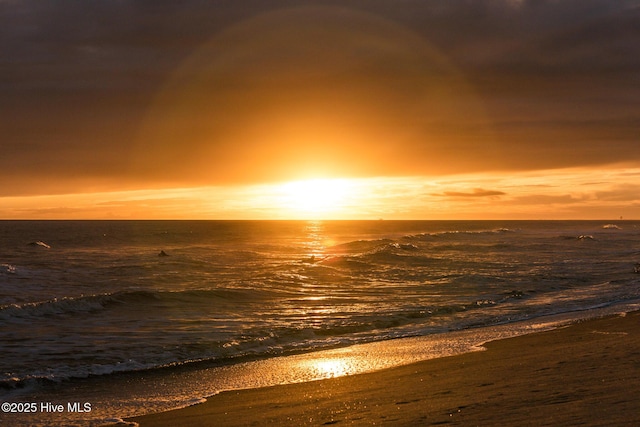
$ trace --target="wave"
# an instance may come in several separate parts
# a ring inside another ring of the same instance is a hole
[[[619,226],[615,224],[606,224],[601,228],[606,229],[620,230],[623,229]]]
[[[468,236],[498,235],[502,234],[519,232],[517,229],[503,228],[494,228],[496,229],[476,230],[451,230],[434,232],[430,232],[407,235],[405,238],[411,240],[430,240],[436,238],[452,238]]]
[[[54,363],[0,378],[0,388],[9,390],[77,378],[184,366],[199,363],[227,364],[249,359],[261,358],[304,351],[314,351],[319,349],[414,335],[421,324],[430,325],[430,319],[473,311],[503,303],[513,298],[523,298],[524,292],[512,291],[501,299],[482,298],[466,303],[454,303],[439,305],[417,305],[413,307],[398,308],[347,316],[345,312],[337,312],[321,323],[298,323],[295,319],[279,325],[263,325],[232,336],[203,336],[197,339],[185,335],[178,346],[171,346],[172,350],[160,343],[138,349],[134,356],[125,349],[117,350],[112,347],[113,357],[104,358],[96,357],[94,363]],[[6,306],[0,310],[0,317],[31,323],[33,319],[63,314],[67,315],[105,309],[112,305],[148,304],[153,301],[157,303],[177,298],[246,298],[244,292],[195,290],[183,292],[162,292],[132,291],[76,298],[69,298],[29,304]],[[82,350],[78,361],[87,359],[90,355]],[[127,305],[126,310],[134,308]]]
[[[417,252],[424,248],[419,245],[423,242],[441,241],[443,239],[455,239],[473,236],[487,236],[500,235],[510,233],[517,233],[518,229],[502,228],[494,228],[496,229],[476,230],[452,230],[403,235],[395,239],[390,238],[366,240],[357,240],[344,243],[327,248],[327,252],[339,256],[359,256],[376,253],[396,253]]]
[[[18,321],[29,321],[38,318],[46,317],[64,314],[85,313],[102,309],[109,303],[114,301],[114,296],[110,295],[94,295],[90,296],[77,298],[67,297],[46,301],[25,303],[21,304],[11,304],[0,307],[0,320],[5,322]]]
[[[9,264],[0,264],[0,273],[3,274],[15,274],[17,270],[16,267],[16,266]]]
[[[123,306],[130,309],[149,306],[154,303],[163,302],[167,304],[192,303],[200,301],[225,300],[231,302],[246,302],[266,299],[271,293],[266,290],[218,289],[214,290],[159,291],[135,290],[84,296],[56,298],[50,300],[0,306],[0,321],[7,322],[22,322],[64,315],[86,314],[103,310],[113,306]]]
[[[33,369],[28,373],[14,374],[9,377],[0,378],[0,388],[9,391],[31,389],[68,380],[115,374],[182,368],[199,365],[208,366],[217,366],[270,357],[318,350],[355,344],[417,335],[415,324],[435,317],[452,315],[482,308],[490,303],[481,301],[476,303],[426,307],[416,307],[410,310],[392,311],[373,314],[365,314],[348,319],[302,327],[289,326],[265,330],[260,334],[247,334],[223,343],[203,340],[182,343],[180,353],[158,352],[151,348],[140,348],[137,357],[86,364],[64,364]]]
[[[464,241],[462,245],[459,240],[467,237],[500,235],[506,233],[515,233],[517,230],[502,228],[488,230],[472,231],[448,231],[407,235],[394,239],[358,240],[331,247],[326,250],[330,254],[318,263],[326,266],[352,268],[359,265],[365,269],[372,264],[381,265],[387,264],[391,266],[398,265],[428,266],[444,262],[440,255],[443,251],[452,250],[459,252],[472,252],[476,253],[488,250],[504,250],[512,246],[507,243],[487,240],[478,242]]]
[[[42,241],[34,241],[29,243],[26,245],[33,247],[37,247],[46,249],[50,249],[51,247],[50,245]]]
[[[393,243],[394,241],[390,239],[376,239],[372,240],[358,240],[340,244],[328,248],[328,250],[334,253],[360,253],[367,252],[386,245]]]
[[[79,365],[71,366],[65,365],[40,371],[34,371],[27,375],[21,376],[12,376],[9,378],[0,379],[0,390],[19,390],[23,391],[35,390],[44,385],[60,383],[60,382],[76,378],[87,378],[93,376],[98,376],[129,372],[137,372],[162,367],[151,363],[144,364],[129,360],[129,361],[110,364]]]

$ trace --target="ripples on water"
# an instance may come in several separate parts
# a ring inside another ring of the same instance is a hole
[[[29,382],[53,381],[193,363],[225,365],[251,359],[352,344],[498,324],[555,313],[579,310],[636,299],[640,292],[633,265],[640,260],[640,223],[490,221],[460,222],[367,221],[360,222],[74,221],[0,221],[0,342],[3,348],[0,381],[9,397]]]

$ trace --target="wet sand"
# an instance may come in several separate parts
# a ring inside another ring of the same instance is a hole
[[[426,425],[535,426],[602,425],[611,426],[640,425],[640,311],[623,316],[616,316],[581,322],[564,328],[486,343],[487,350],[426,361],[376,372],[303,383],[221,393],[209,398],[206,403],[178,410],[144,416],[131,419],[143,427],[166,426],[359,425],[384,425],[403,426]]]

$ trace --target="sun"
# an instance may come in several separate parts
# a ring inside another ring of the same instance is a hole
[[[283,211],[302,219],[321,219],[336,218],[346,213],[348,207],[347,205],[352,196],[354,191],[352,181],[345,179],[310,179],[308,180],[292,181],[281,184],[279,189],[280,197],[280,204]]]

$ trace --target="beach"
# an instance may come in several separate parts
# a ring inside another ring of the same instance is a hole
[[[371,373],[333,378],[324,380],[254,389],[222,392],[209,398],[205,403],[181,409],[130,419],[143,427],[184,425],[195,426],[306,425],[548,425],[634,425],[640,421],[640,399],[636,392],[640,387],[640,312],[634,312],[623,316],[613,316],[580,322],[567,327],[486,343],[485,350],[425,361]]]

